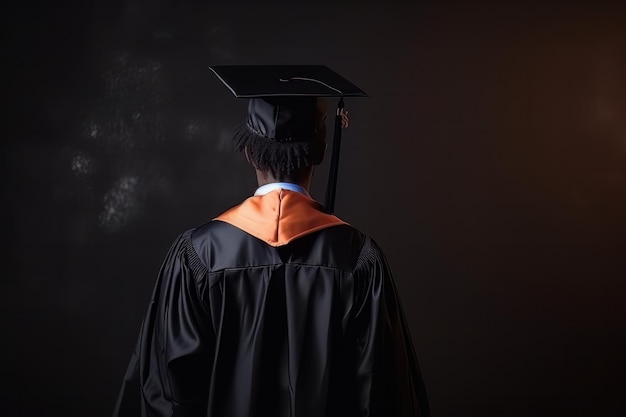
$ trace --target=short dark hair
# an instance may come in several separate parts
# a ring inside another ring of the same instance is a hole
[[[306,167],[319,164],[323,159],[326,146],[326,127],[323,123],[314,134],[311,140],[303,141],[280,141],[266,137],[257,132],[246,123],[243,123],[236,128],[234,139],[236,150],[245,154],[250,163],[258,170],[269,172],[277,179],[292,178],[297,178]]]

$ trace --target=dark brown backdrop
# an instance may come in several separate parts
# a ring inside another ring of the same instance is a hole
[[[2,414],[10,416],[109,416],[161,260],[177,233],[206,221],[254,191],[252,172],[231,149],[228,137],[245,110],[208,71],[208,64],[325,64],[345,75],[370,94],[370,99],[348,101],[352,124],[345,134],[336,213],[374,237],[385,250],[395,272],[436,417],[505,416],[618,416],[626,412],[624,397],[626,193],[626,8],[617,3],[423,2],[390,4],[277,2],[258,4],[128,0],[37,5],[18,2],[5,5],[4,80],[5,133],[2,142],[4,245],[0,300],[2,307]],[[314,195],[322,199],[327,165],[316,176]]]

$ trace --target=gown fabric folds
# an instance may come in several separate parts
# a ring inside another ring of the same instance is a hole
[[[215,220],[181,234],[172,245],[162,265],[114,411],[114,417],[196,416],[209,417],[272,417],[429,416],[428,403],[420,371],[405,318],[388,264],[381,250],[372,239],[334,217],[322,213],[319,204],[304,195],[282,189],[263,196],[252,197]]]

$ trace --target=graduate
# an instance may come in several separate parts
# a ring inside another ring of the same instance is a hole
[[[341,128],[348,124],[343,98],[367,96],[356,86],[325,66],[215,66],[210,69],[237,97],[249,99],[247,118],[234,135],[235,145],[255,169],[259,187],[254,195],[203,225],[182,233],[174,242],[161,267],[114,412],[115,417],[197,416],[208,417],[272,417],[429,416],[427,397],[409,331],[386,257],[373,240],[333,214]],[[308,195],[314,167],[322,162],[326,149],[326,123],[328,99],[338,97],[331,168],[325,205],[317,202]]]

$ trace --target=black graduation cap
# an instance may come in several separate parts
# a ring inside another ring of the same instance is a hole
[[[310,140],[313,134],[313,127],[303,132],[301,126],[314,125],[314,111],[315,101],[319,97],[339,97],[336,113],[331,163],[326,192],[325,210],[329,213],[333,213],[337,179],[342,127],[347,126],[347,116],[344,111],[344,97],[367,97],[367,94],[345,78],[324,65],[222,65],[209,67],[236,97],[249,99],[247,126],[262,136],[281,142],[295,140]],[[305,100],[295,98],[315,97],[315,100]]]

